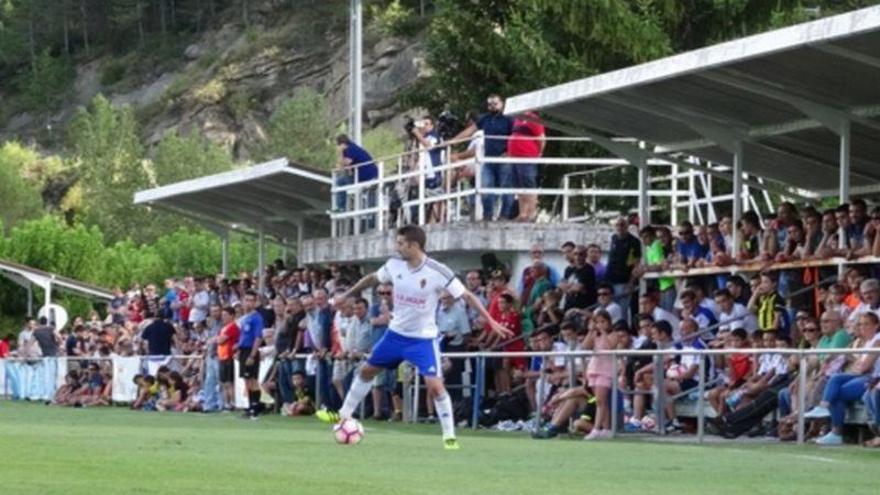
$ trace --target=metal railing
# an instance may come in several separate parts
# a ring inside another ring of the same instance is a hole
[[[414,150],[375,160],[378,175],[375,179],[359,182],[355,171],[360,167],[372,164],[359,164],[333,172],[332,200],[334,209],[329,213],[334,237],[380,231],[407,223],[427,224],[434,208],[441,217],[432,220],[444,223],[493,219],[496,212],[484,212],[482,199],[489,194],[499,200],[502,195],[535,195],[539,197],[553,197],[561,207],[552,213],[555,220],[561,222],[580,222],[593,219],[602,214],[594,207],[572,214],[574,204],[595,203],[597,198],[639,198],[639,190],[635,187],[595,187],[595,178],[600,174],[631,165],[627,160],[619,158],[542,157],[538,158],[480,157],[453,160],[453,147],[470,140],[442,142],[438,147],[441,155],[440,164],[427,169],[420,166],[420,158],[430,150]],[[731,195],[713,197],[711,176],[693,169],[685,169],[678,164],[660,159],[648,159],[647,166],[664,169],[649,180],[648,198],[669,198],[672,205],[672,222],[677,224],[679,208],[688,208],[688,219],[703,221],[701,207],[706,206],[708,218],[715,219],[715,203],[732,200]],[[483,184],[482,168],[493,164],[534,164],[541,170],[556,166],[587,167],[592,169],[564,174],[558,187],[543,187],[531,189]],[[546,137],[546,141],[591,142],[589,138]],[[746,206],[761,210],[756,200],[747,189],[744,194]],[[439,186],[429,191],[425,183],[440,175]],[[352,183],[339,186],[340,176],[347,176]],[[487,136],[482,139],[508,139],[503,136]],[[337,204],[337,195],[345,198],[344,205]],[[679,187],[682,180],[688,180],[688,187]],[[754,180],[752,189],[761,189]],[[460,179],[453,183],[453,175]]]
[[[656,368],[655,377],[662,385],[665,371],[662,365],[664,358],[691,355],[700,356],[697,384],[697,442],[703,442],[705,434],[705,397],[707,390],[706,357],[722,356],[734,354],[747,354],[751,355],[772,354],[796,357],[798,363],[796,371],[799,390],[797,408],[797,442],[803,444],[805,437],[806,382],[808,373],[807,357],[820,356],[880,354],[880,348],[812,349],[746,349],[708,349],[704,350],[686,349],[583,351],[585,350],[544,352],[527,351],[513,352],[463,352],[443,353],[442,357],[448,359],[474,360],[473,377],[470,386],[461,386],[471,390],[472,412],[470,420],[472,428],[478,428],[481,404],[486,392],[485,372],[487,359],[522,357],[527,358],[540,358],[545,361],[555,358],[564,358],[572,368],[576,360],[587,360],[599,356],[609,356],[614,357],[612,375],[616,385],[620,369],[618,359],[639,356],[653,358]],[[0,361],[5,371],[12,363],[35,362],[112,361],[119,358],[107,357],[92,358],[62,357],[33,359],[21,358],[8,358]],[[410,421],[415,422],[418,418],[420,384],[416,373],[413,382],[407,384],[405,395],[412,398],[408,408]],[[611,435],[617,435],[620,415],[618,410],[619,394],[626,392],[614,385],[611,389]],[[666,399],[664,386],[654,388],[654,408],[658,416],[658,433],[663,433],[662,409]],[[143,361],[152,360],[184,360],[203,359],[202,355],[184,355],[180,356],[132,356]],[[536,412],[539,419],[545,398],[538,393]],[[569,386],[577,386],[575,372],[571,369]],[[4,384],[4,396],[9,397],[9,384],[7,375]],[[296,359],[306,359],[311,355],[297,354]],[[320,381],[321,366],[317,370],[316,381]],[[321,405],[321,398],[316,396],[316,404]],[[545,370],[542,366],[542,377]]]

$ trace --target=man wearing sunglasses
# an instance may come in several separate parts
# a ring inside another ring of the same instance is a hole
[[[504,106],[504,100],[498,95],[490,95],[487,99],[487,112],[471,123],[452,140],[456,141],[470,137],[481,129],[485,135],[484,156],[489,159],[507,156],[508,138],[513,131],[514,120],[503,114]],[[490,163],[481,164],[481,184],[483,188],[514,188],[514,169],[510,163]],[[482,195],[483,217],[488,220],[494,219],[496,195],[490,194]],[[513,195],[504,193],[501,197],[501,204],[500,219],[511,219],[513,210]]]

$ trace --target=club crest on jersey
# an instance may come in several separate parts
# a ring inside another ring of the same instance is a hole
[[[426,282],[427,283],[426,279],[421,279],[420,284],[420,286],[423,290],[426,286]]]

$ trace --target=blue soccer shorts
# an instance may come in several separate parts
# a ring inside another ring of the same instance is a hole
[[[431,377],[442,376],[439,347],[437,339],[407,337],[388,329],[375,345],[368,360],[368,364],[375,367],[391,369],[397,368],[401,362],[406,361],[415,366],[422,376]]]

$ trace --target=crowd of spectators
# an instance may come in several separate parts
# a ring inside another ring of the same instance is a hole
[[[482,408],[492,421],[540,416],[545,427],[533,430],[537,438],[553,437],[570,429],[590,440],[610,437],[612,388],[618,387],[624,431],[691,430],[694,424],[676,416],[673,398],[691,398],[701,381],[716,415],[711,425],[720,435],[735,436],[745,433],[792,439],[799,395],[804,394],[810,435],[822,444],[842,443],[848,405],[864,401],[873,428],[880,424],[880,361],[875,353],[810,355],[806,390],[798,390],[797,359],[764,349],[808,349],[879,348],[880,286],[877,263],[850,263],[838,279],[836,267],[797,267],[790,261],[880,254],[880,211],[857,201],[824,213],[783,203],[776,217],[761,222],[754,213],[744,215],[740,228],[742,247],[732,247],[732,222],[726,216],[717,224],[696,227],[684,221],[675,234],[666,226],[637,226],[636,219],[618,218],[606,252],[598,245],[563,244],[557,248],[566,265],[555,265],[540,244],[530,249],[531,263],[517,275],[492,256],[484,257],[484,265],[460,274],[469,290],[484,302],[491,316],[514,332],[515,338],[503,342],[484,331],[487,322],[446,293],[437,309],[443,349],[448,352],[667,349],[682,351],[657,364],[646,356],[541,359],[513,357],[485,361],[487,396]],[[137,375],[138,397],[132,407],[157,410],[220,411],[235,408],[232,385],[235,358],[247,391],[246,417],[264,413],[263,394],[273,396],[276,411],[286,415],[306,415],[321,407],[337,409],[356,368],[387,329],[393,303],[393,285],[380,285],[368,298],[351,298],[336,308],[329,303],[362,275],[355,267],[332,266],[327,269],[287,268],[280,260],[267,268],[262,283],[254,276],[166,279],[162,293],[153,284],[116,291],[103,320],[96,313],[57,332],[44,321],[30,323],[18,337],[17,356],[27,358],[61,355],[98,358],[139,355],[183,357],[154,375]],[[87,406],[109,404],[108,370],[101,361],[89,361],[70,372],[54,403]],[[375,419],[401,419],[404,384],[411,378],[404,367],[380,375],[363,413]],[[443,369],[453,400],[465,404],[458,420],[470,420],[466,383],[474,383],[475,360],[444,359]],[[740,273],[699,271],[695,268],[736,264]],[[691,276],[671,278],[647,274],[676,269],[693,271]],[[703,359],[687,351],[724,348],[730,352]],[[657,386],[670,398],[657,411]],[[267,357],[274,358],[268,374],[259,372]],[[431,420],[430,399],[422,406]],[[764,409],[771,402],[773,422]]]

